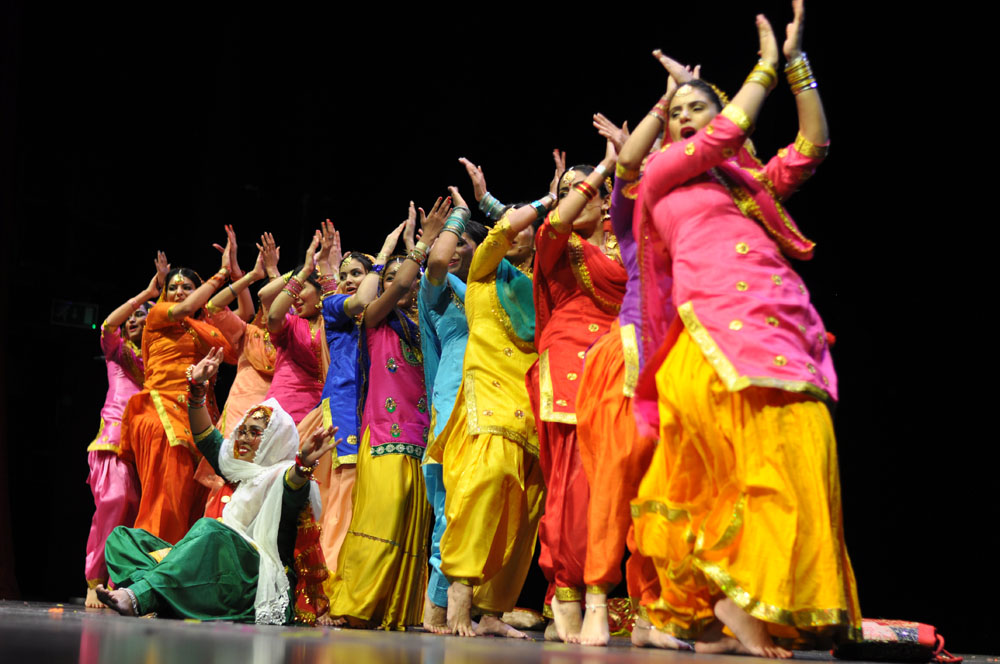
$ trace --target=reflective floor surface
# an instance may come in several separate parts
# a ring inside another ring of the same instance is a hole
[[[631,648],[627,640],[616,638],[608,649],[542,642],[540,633],[532,633],[535,641],[514,641],[491,637],[469,638],[430,635],[419,631],[402,633],[324,628],[275,627],[224,623],[204,623],[165,619],[124,618],[106,609],[85,609],[79,605],[0,601],[0,662],[76,662],[83,664],[142,662],[153,664],[198,664],[211,662],[219,664],[326,663],[366,664],[376,662],[435,664],[462,664],[476,662],[509,662],[564,664],[580,662],[668,662],[672,664],[747,664],[746,657],[702,655]],[[796,653],[796,659],[831,660],[827,652]],[[967,657],[967,664],[997,662],[997,658]]]

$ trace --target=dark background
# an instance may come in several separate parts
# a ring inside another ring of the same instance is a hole
[[[2,439],[0,443],[0,588],[6,597],[63,601],[83,593],[83,554],[92,509],[84,448],[95,434],[107,384],[95,330],[52,324],[53,299],[98,305],[97,322],[148,284],[155,250],[206,275],[215,271],[223,223],[235,224],[244,270],[254,262],[253,240],[265,229],[276,234],[286,270],[301,259],[308,235],[325,216],[334,219],[348,248],[376,252],[385,233],[403,218],[410,198],[426,208],[453,183],[472,195],[459,155],[484,165],[490,190],[503,200],[534,199],[545,191],[552,172],[551,148],[565,148],[570,163],[597,161],[604,147],[589,121],[596,110],[634,126],[664,90],[664,73],[648,52],[658,46],[681,61],[703,64],[703,75],[732,94],[756,60],[755,11],[766,11],[780,35],[791,14],[786,3],[769,1],[658,8],[568,5],[547,12],[505,4],[468,6],[463,10],[404,14],[387,6],[330,14],[248,13],[220,10],[54,8],[20,1],[2,6],[0,117],[4,287]],[[938,85],[936,37],[950,30],[941,20],[815,1],[810,7],[805,40],[825,101],[833,139],[832,155],[788,207],[805,233],[818,243],[815,260],[797,265],[829,330],[835,333],[841,401],[836,414],[846,531],[865,615],[936,623],[955,652],[994,652],[997,502],[989,451],[997,442],[988,405],[992,355],[986,300],[992,277],[992,239],[979,234],[996,207],[970,205],[959,151],[979,137],[965,128],[975,113],[962,85]],[[794,100],[783,82],[766,104],[753,139],[764,157],[795,138]]]

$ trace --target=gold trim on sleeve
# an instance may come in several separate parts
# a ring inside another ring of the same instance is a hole
[[[535,350],[533,342],[526,341],[520,338],[515,332],[510,318],[505,309],[499,300],[497,289],[495,274],[488,284],[491,308],[495,316],[502,326],[511,342],[515,345],[523,352],[527,354],[534,354]]]
[[[548,348],[539,355],[540,391],[541,398],[540,413],[540,420],[548,422],[554,422],[577,425],[576,413],[571,412],[557,412],[553,411],[554,401],[553,386],[550,372]]]
[[[218,430],[213,426],[211,426],[206,429],[200,433],[194,435],[193,440],[195,444],[199,443],[209,437],[213,432]]]
[[[796,137],[793,148],[805,157],[812,158],[816,158],[821,159],[827,156],[829,149],[829,144],[825,145],[817,145],[806,139],[800,132]]]
[[[752,122],[744,110],[732,104],[727,104],[719,114],[732,122],[744,132],[748,132],[752,126]]]

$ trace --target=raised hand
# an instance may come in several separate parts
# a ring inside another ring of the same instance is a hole
[[[477,202],[487,193],[486,182],[482,168],[474,164],[466,158],[463,157],[458,159],[466,169],[474,188],[474,196]]]
[[[468,207],[464,199],[459,192],[458,188],[454,186],[449,186],[448,189],[451,195],[451,198],[456,208],[461,206]]]
[[[315,268],[315,261],[318,248],[322,239],[321,231],[316,230],[309,246],[306,251],[302,273],[311,274]]]
[[[805,16],[804,5],[804,0],[793,0],[792,4],[794,15],[794,19],[786,26],[786,39],[783,45],[782,50],[787,62],[791,62],[801,55]]]
[[[416,229],[416,220],[415,215],[410,214],[405,221],[402,236],[405,248],[406,248],[407,252],[413,249],[415,242],[414,236]]]
[[[154,260],[154,264],[156,269],[155,282],[155,289],[152,288],[153,284],[151,281],[151,289],[158,293],[162,290],[165,285],[165,279],[171,268],[164,251],[157,251],[157,256]]]
[[[679,86],[696,77],[690,67],[684,65],[664,54],[659,48],[651,52],[654,56],[666,70],[676,86]],[[668,79],[668,95],[673,92],[670,81]],[[697,66],[694,70],[699,71],[701,66]]]
[[[601,113],[598,113],[593,116],[593,125],[598,131],[600,135],[613,143],[615,148],[616,153],[620,153],[623,146],[629,135],[628,127],[626,121],[620,128]]]
[[[223,359],[224,353],[222,347],[215,347],[195,365],[191,372],[191,380],[195,382],[202,383],[206,382],[215,376]]]
[[[558,196],[558,186],[561,179],[566,170],[566,161],[565,152],[554,148],[553,153],[553,157],[555,164],[555,168],[553,178],[550,182],[549,192],[554,196]]]
[[[321,266],[331,273],[339,266],[341,258],[339,244],[339,238],[331,219],[326,219],[321,225],[321,247],[317,261]]]
[[[758,54],[762,60],[768,63],[773,67],[777,67],[779,53],[776,38],[771,25],[767,18],[762,14],[758,14],[756,18],[756,24],[758,29],[760,44],[760,48]]]
[[[267,272],[265,268],[264,259],[265,261],[264,253],[261,245],[257,245],[258,249],[258,254],[253,268],[248,274],[252,276],[254,281],[257,281],[263,279],[267,276]]]
[[[452,200],[450,196],[445,198],[438,197],[429,214],[425,214],[423,209],[419,207],[421,230],[422,228],[424,238],[430,238],[432,242],[437,236],[442,228],[450,213]]]
[[[322,458],[322,456],[334,449],[343,439],[333,439],[338,430],[337,426],[331,426],[327,428],[320,426],[311,434],[300,450],[299,457],[304,466],[312,466]]]
[[[268,278],[274,278],[281,275],[277,267],[280,250],[275,244],[273,236],[269,233],[264,233],[261,237],[261,243],[256,245],[262,258],[263,263],[263,267]]]
[[[213,247],[217,249],[222,254],[221,259],[221,270],[231,274],[231,247],[230,240],[227,239],[225,247],[213,243]]]

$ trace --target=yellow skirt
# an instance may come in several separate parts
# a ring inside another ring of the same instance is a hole
[[[439,438],[446,437],[442,453],[443,480],[446,490],[445,508],[447,526],[440,543],[442,571],[450,581],[458,580],[474,586],[473,605],[480,610],[493,613],[513,610],[529,570],[537,538],[538,526],[544,507],[545,492],[539,460],[519,444],[499,435],[489,434],[467,435],[464,404],[458,403],[446,428]]]
[[[655,625],[681,638],[695,638],[713,619],[713,603],[725,594],[750,614],[768,623],[773,635],[794,638],[803,632],[860,634],[861,618],[855,580],[844,542],[838,465],[832,421],[826,406],[808,395],[756,386],[730,393],[685,330],[656,374],[661,423],[659,444],[632,507],[636,538],[640,551],[654,560],[661,586],[661,598],[646,608]]]
[[[349,616],[374,623],[378,628],[403,630],[408,625],[420,624],[422,617],[423,597],[427,580],[429,531],[431,510],[426,498],[423,476],[417,459],[403,454],[387,454],[373,459],[370,450],[370,431],[366,428],[358,451],[357,478],[352,495],[354,511],[339,557],[336,574],[333,581],[330,612],[331,616]]]

